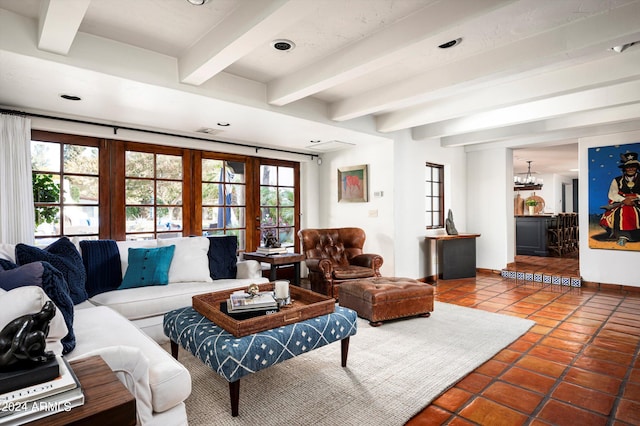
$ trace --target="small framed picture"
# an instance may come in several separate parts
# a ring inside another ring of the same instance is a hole
[[[338,202],[368,202],[368,164],[348,167],[338,168]]]

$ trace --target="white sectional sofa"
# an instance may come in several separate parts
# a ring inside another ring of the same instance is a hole
[[[238,261],[233,245],[221,244],[226,237],[194,237],[188,238],[118,242],[83,242],[79,246],[85,268],[87,299],[74,305],[72,330],[75,337],[75,347],[63,356],[70,360],[96,355],[101,355],[136,398],[138,423],[145,425],[180,425],[188,423],[184,402],[191,392],[191,378],[188,371],[158,344],[168,341],[162,330],[163,315],[170,310],[191,305],[192,296],[219,290],[245,287],[252,283],[267,282],[257,261]],[[20,314],[37,312],[49,298],[42,288],[35,285],[0,291],[0,328]],[[148,279],[147,271],[156,248],[173,246],[167,284],[139,286],[133,273],[139,271],[140,280]],[[63,350],[59,339],[69,338],[67,325],[59,311],[51,324],[48,344],[57,354]],[[0,258],[16,264],[15,246],[0,243]],[[236,272],[233,278],[218,278],[220,271],[213,271],[219,264],[226,262],[224,273]],[[138,260],[141,249],[152,249],[142,254],[151,256],[141,268]],[[105,287],[107,280],[112,287],[119,282],[133,284],[132,288],[121,289]],[[134,265],[129,264],[130,249],[134,249]],[[0,270],[0,284],[5,285],[1,279],[4,271]],[[94,285],[99,280],[102,287]]]

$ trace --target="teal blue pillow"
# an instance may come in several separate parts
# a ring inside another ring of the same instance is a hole
[[[124,289],[148,286],[167,285],[169,281],[168,274],[175,249],[175,245],[152,248],[128,248],[128,266],[122,282],[118,289]]]

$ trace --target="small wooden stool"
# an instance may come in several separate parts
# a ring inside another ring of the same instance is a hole
[[[386,277],[378,277],[349,281],[341,283],[339,293],[339,305],[355,310],[359,316],[369,320],[371,326],[380,326],[383,321],[413,316],[429,317],[434,308],[434,289],[432,285],[408,278]]]

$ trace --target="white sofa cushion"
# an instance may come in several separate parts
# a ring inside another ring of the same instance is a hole
[[[175,250],[169,271],[169,283],[202,281],[200,282],[211,282],[213,281],[210,275],[208,254],[210,243],[207,237],[187,237],[181,238],[161,239],[157,240],[157,247],[175,245]]]
[[[149,361],[149,386],[151,391],[153,411],[160,412],[167,410],[177,405],[186,399],[191,394],[191,377],[188,370],[132,323],[113,310],[106,307],[97,307],[77,310],[74,325],[77,342],[76,348],[65,356],[70,360],[82,358],[89,353],[99,353],[101,349],[119,345],[139,348]]]
[[[168,311],[192,305],[192,297],[195,295],[236,288],[245,288],[253,283],[268,282],[268,278],[259,278],[237,279],[221,279],[210,283],[204,282],[188,282],[174,283],[164,286],[133,288],[106,292],[94,296],[89,300],[96,306],[107,306],[115,310],[127,318],[133,320],[153,316],[162,315]]]
[[[124,278],[128,264],[128,248],[139,248],[156,247],[157,245],[156,240],[137,240],[133,241],[116,241],[120,257],[121,262],[121,266],[122,278]]]
[[[0,243],[0,258],[8,260],[12,262],[12,263],[16,263],[15,254],[15,244],[12,244]]]
[[[0,330],[13,320],[23,315],[36,313],[40,311],[46,302],[50,300],[42,288],[35,286],[25,286],[6,291],[0,288]],[[61,339],[69,333],[61,311],[57,309],[54,317],[49,324],[49,332],[46,339],[47,345],[46,350],[52,351],[58,355],[62,355],[62,348]]]

